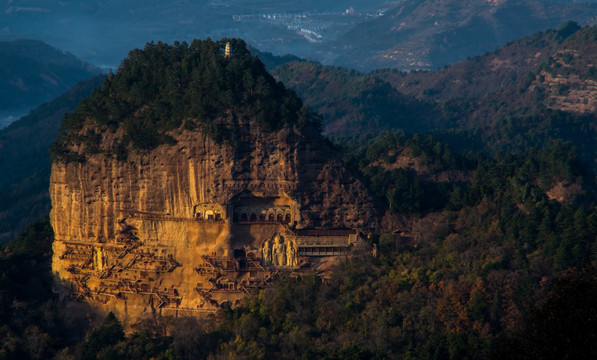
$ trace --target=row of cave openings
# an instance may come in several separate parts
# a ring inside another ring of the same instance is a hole
[[[238,223],[276,223],[287,224],[291,223],[292,218],[290,212],[282,213],[279,212],[275,214],[272,211],[268,214],[265,210],[259,213],[254,212],[250,213],[244,212],[240,214],[236,212],[233,213],[233,222]],[[199,221],[218,222],[223,222],[224,218],[221,213],[212,210],[208,210],[203,213],[199,211],[195,213],[195,220]]]
[[[239,214],[234,212],[233,217],[233,221],[236,223],[240,223],[247,222],[251,223],[255,222],[264,223],[278,223],[289,224],[291,221],[291,216],[289,213],[283,214],[272,214],[274,213],[267,214],[263,213],[259,214],[253,213],[250,214],[244,213]]]

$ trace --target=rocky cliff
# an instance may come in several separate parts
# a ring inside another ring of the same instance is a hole
[[[358,231],[366,231],[375,225],[375,209],[365,188],[340,163],[312,120],[300,122],[300,107],[284,123],[267,126],[258,111],[255,118],[246,113],[252,103],[230,104],[211,120],[203,120],[194,127],[188,125],[190,114],[182,116],[187,121],[166,129],[158,122],[143,124],[157,128],[154,139],[167,139],[142,148],[136,143],[131,124],[145,120],[140,114],[152,106],[151,99],[131,110],[116,124],[102,124],[92,112],[83,114],[83,110],[96,107],[122,95],[114,94],[112,87],[128,69],[122,67],[93,97],[65,120],[65,132],[54,147],[55,160],[52,167],[50,191],[52,202],[51,222],[55,233],[53,271],[70,286],[75,297],[117,312],[129,319],[170,311],[174,314],[211,312],[226,302],[236,303],[247,293],[267,285],[278,271],[292,271],[312,265],[322,256],[343,255],[356,240]],[[223,76],[232,76],[228,68],[235,59],[227,59],[221,52],[213,51],[209,57],[202,51],[203,61],[221,61]],[[251,73],[258,86],[271,79],[267,74]],[[209,121],[216,123],[220,132],[234,133],[223,137],[209,131]],[[234,56],[245,56],[237,43]],[[104,112],[106,119],[118,118],[114,113]],[[190,85],[185,92],[198,90]],[[279,83],[277,90],[287,92]],[[270,113],[278,111],[269,104]],[[167,46],[167,51],[181,49]]]

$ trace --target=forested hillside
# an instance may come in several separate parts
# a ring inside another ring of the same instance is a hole
[[[272,73],[285,84],[294,90],[304,99],[306,104],[322,115],[326,132],[333,134],[350,134],[373,133],[390,128],[399,128],[409,130],[418,130],[424,128],[431,128],[435,125],[433,107],[418,101],[411,97],[400,93],[387,82],[377,77],[364,74],[341,67],[324,66],[316,63],[306,62],[290,62],[274,69]]]
[[[502,156],[492,159],[479,154],[460,155],[430,136],[387,133],[360,144],[349,144],[346,160],[377,195],[386,211],[382,228],[335,265],[331,278],[321,279],[315,272],[302,272],[297,278],[279,274],[275,285],[244,301],[239,308],[227,309],[205,320],[162,318],[140,322],[132,327],[133,332],[125,336],[119,321],[109,315],[101,325],[88,333],[83,342],[69,342],[68,333],[60,333],[60,323],[31,330],[19,322],[14,311],[5,312],[9,326],[1,348],[6,358],[31,358],[61,349],[62,358],[111,359],[119,356],[131,359],[158,358],[231,358],[264,359],[328,358],[333,359],[433,358],[442,359],[525,358],[539,352],[551,359],[574,353],[580,359],[593,352],[595,344],[584,340],[597,335],[594,318],[596,274],[593,264],[597,256],[597,206],[593,174],[581,163],[572,147],[559,141],[530,151],[525,156]],[[36,245],[48,237],[42,221],[3,251],[7,260],[15,261],[19,249]],[[47,300],[41,292],[25,293],[11,287],[1,295],[6,303],[19,294],[22,309]],[[4,278],[18,276],[19,266],[6,268]],[[551,323],[561,323],[568,339],[564,341]],[[46,340],[31,345],[31,333]],[[553,344],[552,352],[545,354],[544,344]],[[57,320],[67,315],[57,306]],[[574,323],[566,318],[574,312]]]
[[[436,70],[401,71],[394,69],[377,69],[372,74],[388,82],[399,91],[425,101],[444,101],[453,98],[481,98],[501,89],[510,86],[530,72],[535,72],[538,66],[548,59],[561,44],[571,35],[579,29],[579,25],[574,22],[568,22],[557,29],[552,29],[536,33],[510,42],[490,52],[472,57],[467,59]]]
[[[76,341],[89,327],[88,311],[82,306],[62,301],[56,297],[52,290],[51,258],[53,234],[48,217],[45,216],[27,227],[13,243],[0,245],[0,333],[0,359],[42,359],[53,358],[63,349]]]
[[[597,137],[595,130],[597,112],[594,105],[597,94],[592,66],[595,55],[595,39],[597,39],[597,27],[586,27],[571,34],[532,72],[517,78],[513,85],[503,88],[482,99],[459,99],[442,103],[442,112],[450,119],[455,121],[459,124],[445,139],[454,134],[457,138],[450,140],[462,150],[467,138],[473,146],[468,148],[485,149],[494,152],[524,152],[529,146],[539,146],[555,139],[560,139],[572,143],[577,149],[581,158],[594,167],[597,154],[594,144]]]
[[[523,152],[530,147],[539,146],[557,139],[568,141],[575,145],[581,158],[591,164],[597,156],[595,141],[597,135],[594,130],[596,89],[593,77],[596,26],[581,28],[575,23],[570,22],[556,30],[549,30],[512,42],[497,50],[436,71],[422,72],[401,72],[393,70],[379,70],[366,74],[342,68],[302,62],[285,63],[271,71],[298,93],[313,110],[323,113],[324,130],[332,136],[350,136],[397,128],[415,132],[431,132],[461,152],[472,150],[494,154],[506,152]]]

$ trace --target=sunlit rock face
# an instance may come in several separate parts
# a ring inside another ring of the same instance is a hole
[[[215,311],[224,303],[238,304],[244,295],[265,286],[281,271],[301,271],[321,257],[345,254],[360,233],[365,233],[374,226],[375,212],[371,199],[362,184],[348,173],[315,128],[287,126],[276,132],[265,133],[248,123],[241,125],[237,144],[217,143],[199,131],[179,131],[175,145],[162,145],[150,151],[131,152],[126,161],[118,161],[113,156],[98,154],[88,156],[84,162],[54,162],[52,169],[50,191],[52,202],[51,222],[55,232],[53,272],[65,283],[74,297],[106,310],[116,311],[126,321],[157,315],[199,315]]]

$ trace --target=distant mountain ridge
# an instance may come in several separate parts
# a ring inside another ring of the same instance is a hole
[[[539,65],[546,61],[569,36],[580,29],[579,25],[574,22],[569,22],[557,29],[551,29],[533,34],[510,42],[488,53],[470,58],[435,71],[401,71],[394,69],[382,69],[374,71],[371,74],[390,83],[399,91],[423,101],[443,101],[453,98],[481,98],[489,94],[512,85],[520,78],[535,71]]]
[[[561,3],[533,0],[499,0],[494,1],[476,0],[405,0],[379,18],[359,25],[327,49],[319,53],[328,62],[364,70],[387,67],[403,69],[432,69],[459,61],[491,50],[509,41],[547,28],[559,26],[568,20],[574,20],[582,24],[594,23],[597,19],[597,3]]]
[[[401,129],[414,132],[432,132],[461,151],[474,150],[492,153],[507,152],[525,152],[530,148],[557,139],[568,141],[576,146],[582,159],[595,165],[597,133],[593,130],[597,123],[595,105],[597,94],[595,75],[597,27],[580,28],[577,23],[568,23],[557,30],[549,30],[514,41],[495,51],[434,71],[417,71],[379,70],[366,74],[343,68],[316,64],[291,62],[274,69],[272,73],[300,95],[308,105],[324,115],[324,130],[330,135],[352,137],[393,129]],[[352,92],[352,97],[348,97],[344,90]]]
[[[78,82],[98,74],[99,70],[71,54],[63,52],[40,41],[32,40],[19,40],[15,41],[0,41],[0,111],[23,110],[35,107],[58,96],[68,90]]]
[[[51,64],[76,68],[89,71],[97,71],[93,65],[89,64],[82,60],[67,52],[62,51],[51,46],[41,41],[26,39],[11,41],[4,41],[0,42],[0,54],[7,55],[17,56],[37,61],[43,61]]]
[[[308,62],[290,62],[272,70],[273,74],[281,81],[294,90],[304,99],[305,103],[323,116],[325,131],[329,134],[342,134],[375,132],[389,127],[410,130],[418,129],[422,126],[427,127],[433,127],[432,115],[428,106],[408,95],[403,94],[394,88],[386,81],[380,78],[341,67],[329,66]]]

